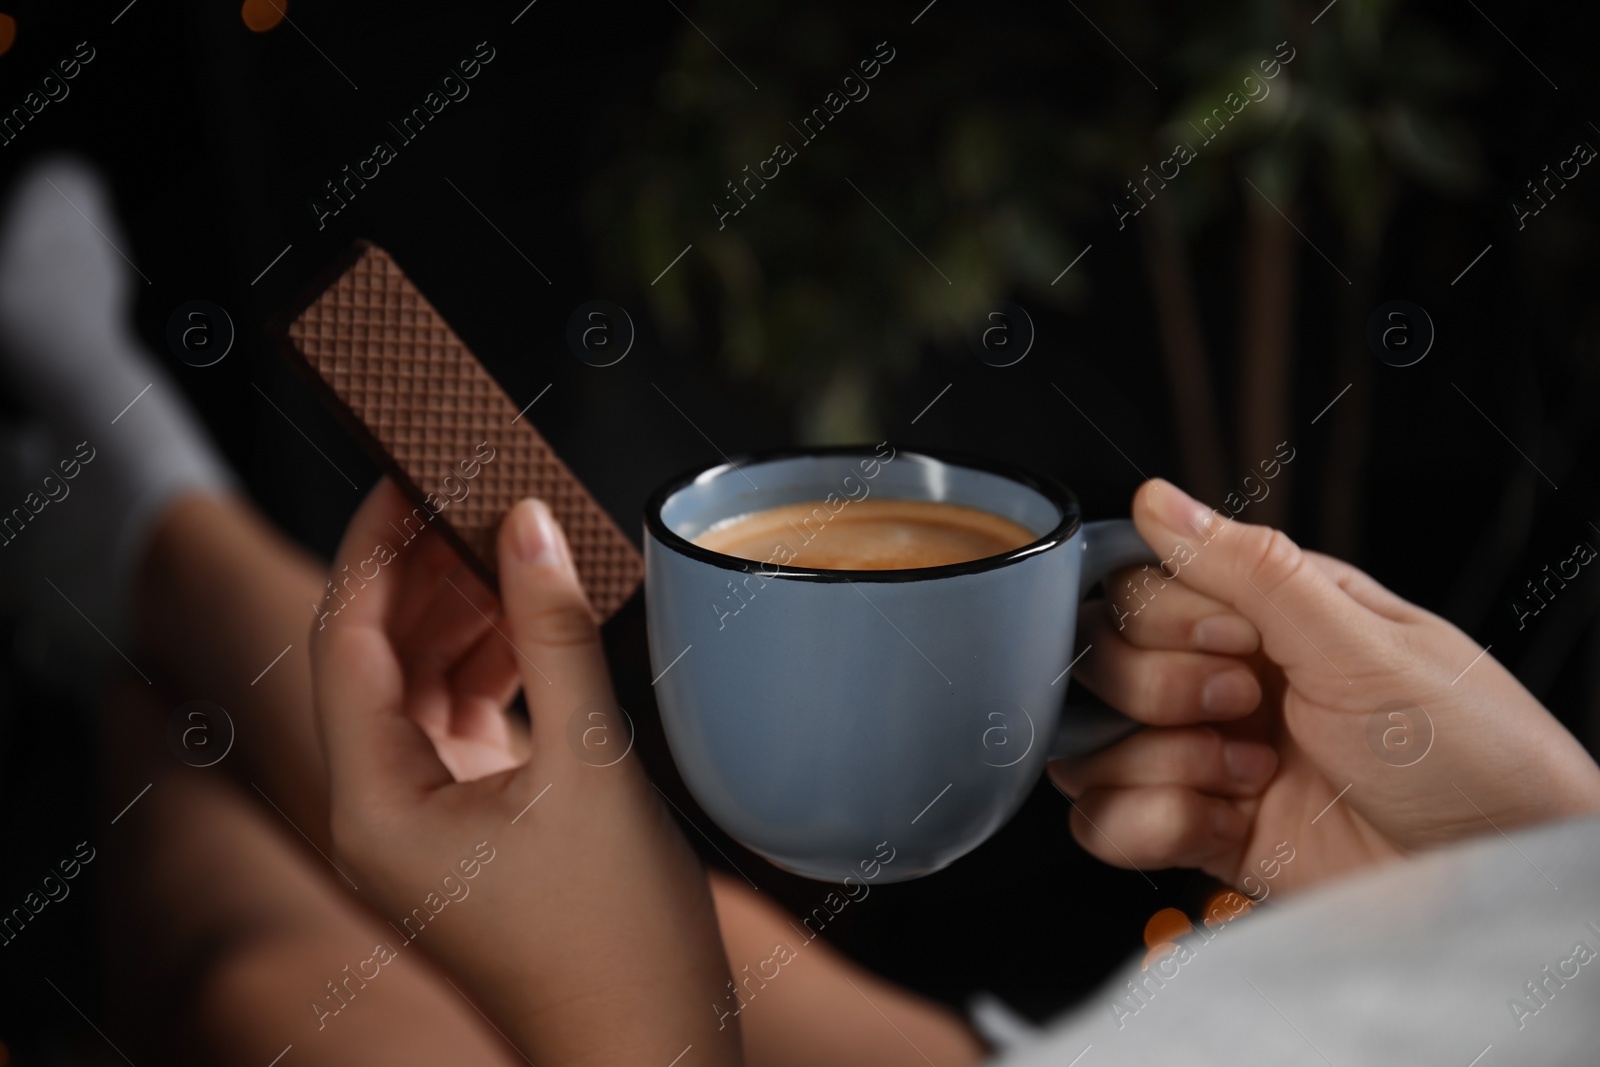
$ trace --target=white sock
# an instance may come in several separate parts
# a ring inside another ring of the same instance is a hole
[[[16,182],[0,222],[0,373],[46,426],[55,451],[45,456],[35,436],[25,456],[12,450],[0,500],[0,570],[8,587],[26,587],[26,598],[96,642],[83,618],[112,642],[122,645],[129,629],[129,585],[155,522],[179,494],[191,491],[226,493],[235,483],[179,392],[133,334],[129,312],[134,287],[145,283],[124,255],[133,253],[115,218],[108,190],[89,166],[71,159],[54,158],[33,166]]]

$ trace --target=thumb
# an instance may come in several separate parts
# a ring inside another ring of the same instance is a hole
[[[536,750],[550,751],[564,742],[568,721],[579,708],[590,704],[609,712],[612,707],[611,687],[597,623],[581,585],[565,537],[547,506],[540,500],[522,500],[509,511],[500,528],[498,546],[500,597],[515,650],[531,718]]]
[[[1374,640],[1382,618],[1350,597],[1281,530],[1234,521],[1227,513],[1204,505],[1165,480],[1153,479],[1141,487],[1134,497],[1133,519],[1140,533],[1161,558],[1164,577],[1175,574],[1186,585],[1231,607],[1257,627],[1265,653],[1284,669],[1304,668],[1339,684],[1350,684],[1357,675],[1369,673]]]

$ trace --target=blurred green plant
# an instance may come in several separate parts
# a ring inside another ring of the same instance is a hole
[[[740,5],[714,0],[689,12],[722,48],[758,76],[756,92],[707,41],[686,24],[655,83],[659,93],[653,108],[618,107],[614,138],[627,147],[591,187],[588,212],[601,266],[613,284],[642,287],[657,326],[670,344],[714,346],[722,367],[795,405],[798,437],[813,442],[869,438],[877,425],[875,402],[885,379],[909,372],[932,346],[959,345],[961,325],[1020,289],[1042,303],[1066,304],[1078,293],[1076,277],[1049,284],[1082,245],[1068,238],[1064,221],[1097,209],[1083,171],[1071,161],[1057,109],[1044,99],[1003,104],[985,92],[985,67],[998,59],[982,41],[959,62],[930,69],[927,56],[908,58],[906,18],[887,42],[897,53],[866,85],[871,94],[847,107],[808,144],[793,125],[810,112],[885,39],[862,28],[863,14],[787,9],[766,0]],[[716,203],[733,203],[726,182],[741,179],[783,141],[799,155],[719,231]],[[1059,60],[1046,41],[1009,35],[1031,70],[1044,71]],[[691,240],[697,249],[691,270],[681,265],[652,286],[641,286]],[[885,217],[935,265],[906,245]],[[650,120],[629,119],[643,109]]]

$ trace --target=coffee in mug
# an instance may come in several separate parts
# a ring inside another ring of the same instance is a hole
[[[1003,554],[1034,541],[1038,535],[1013,520],[976,508],[943,502],[867,499],[832,508],[822,499],[771,508],[720,522],[695,539],[696,544],[713,551],[757,562],[774,563],[785,559],[789,566],[847,570],[888,570],[943,566]]]

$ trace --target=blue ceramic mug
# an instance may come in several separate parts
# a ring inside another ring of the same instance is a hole
[[[1127,519],[1083,524],[1077,499],[1064,486],[1005,464],[920,451],[897,451],[887,445],[773,453],[710,467],[663,485],[646,505],[644,538],[649,641],[658,705],[673,758],[697,803],[731,836],[784,869],[820,880],[905,880],[935,872],[982,843],[1020,808],[1049,759],[1094,750],[1132,731],[1134,723],[1108,710],[1063,709],[1080,595],[1111,570],[1155,558]],[[773,507],[814,500],[822,503],[794,533],[797,540],[819,535],[832,516],[865,498],[944,502],[978,508],[1017,522],[1038,535],[1032,543],[1000,555],[947,566],[868,571],[808,569],[732,557],[695,545],[693,540],[717,523]]]

